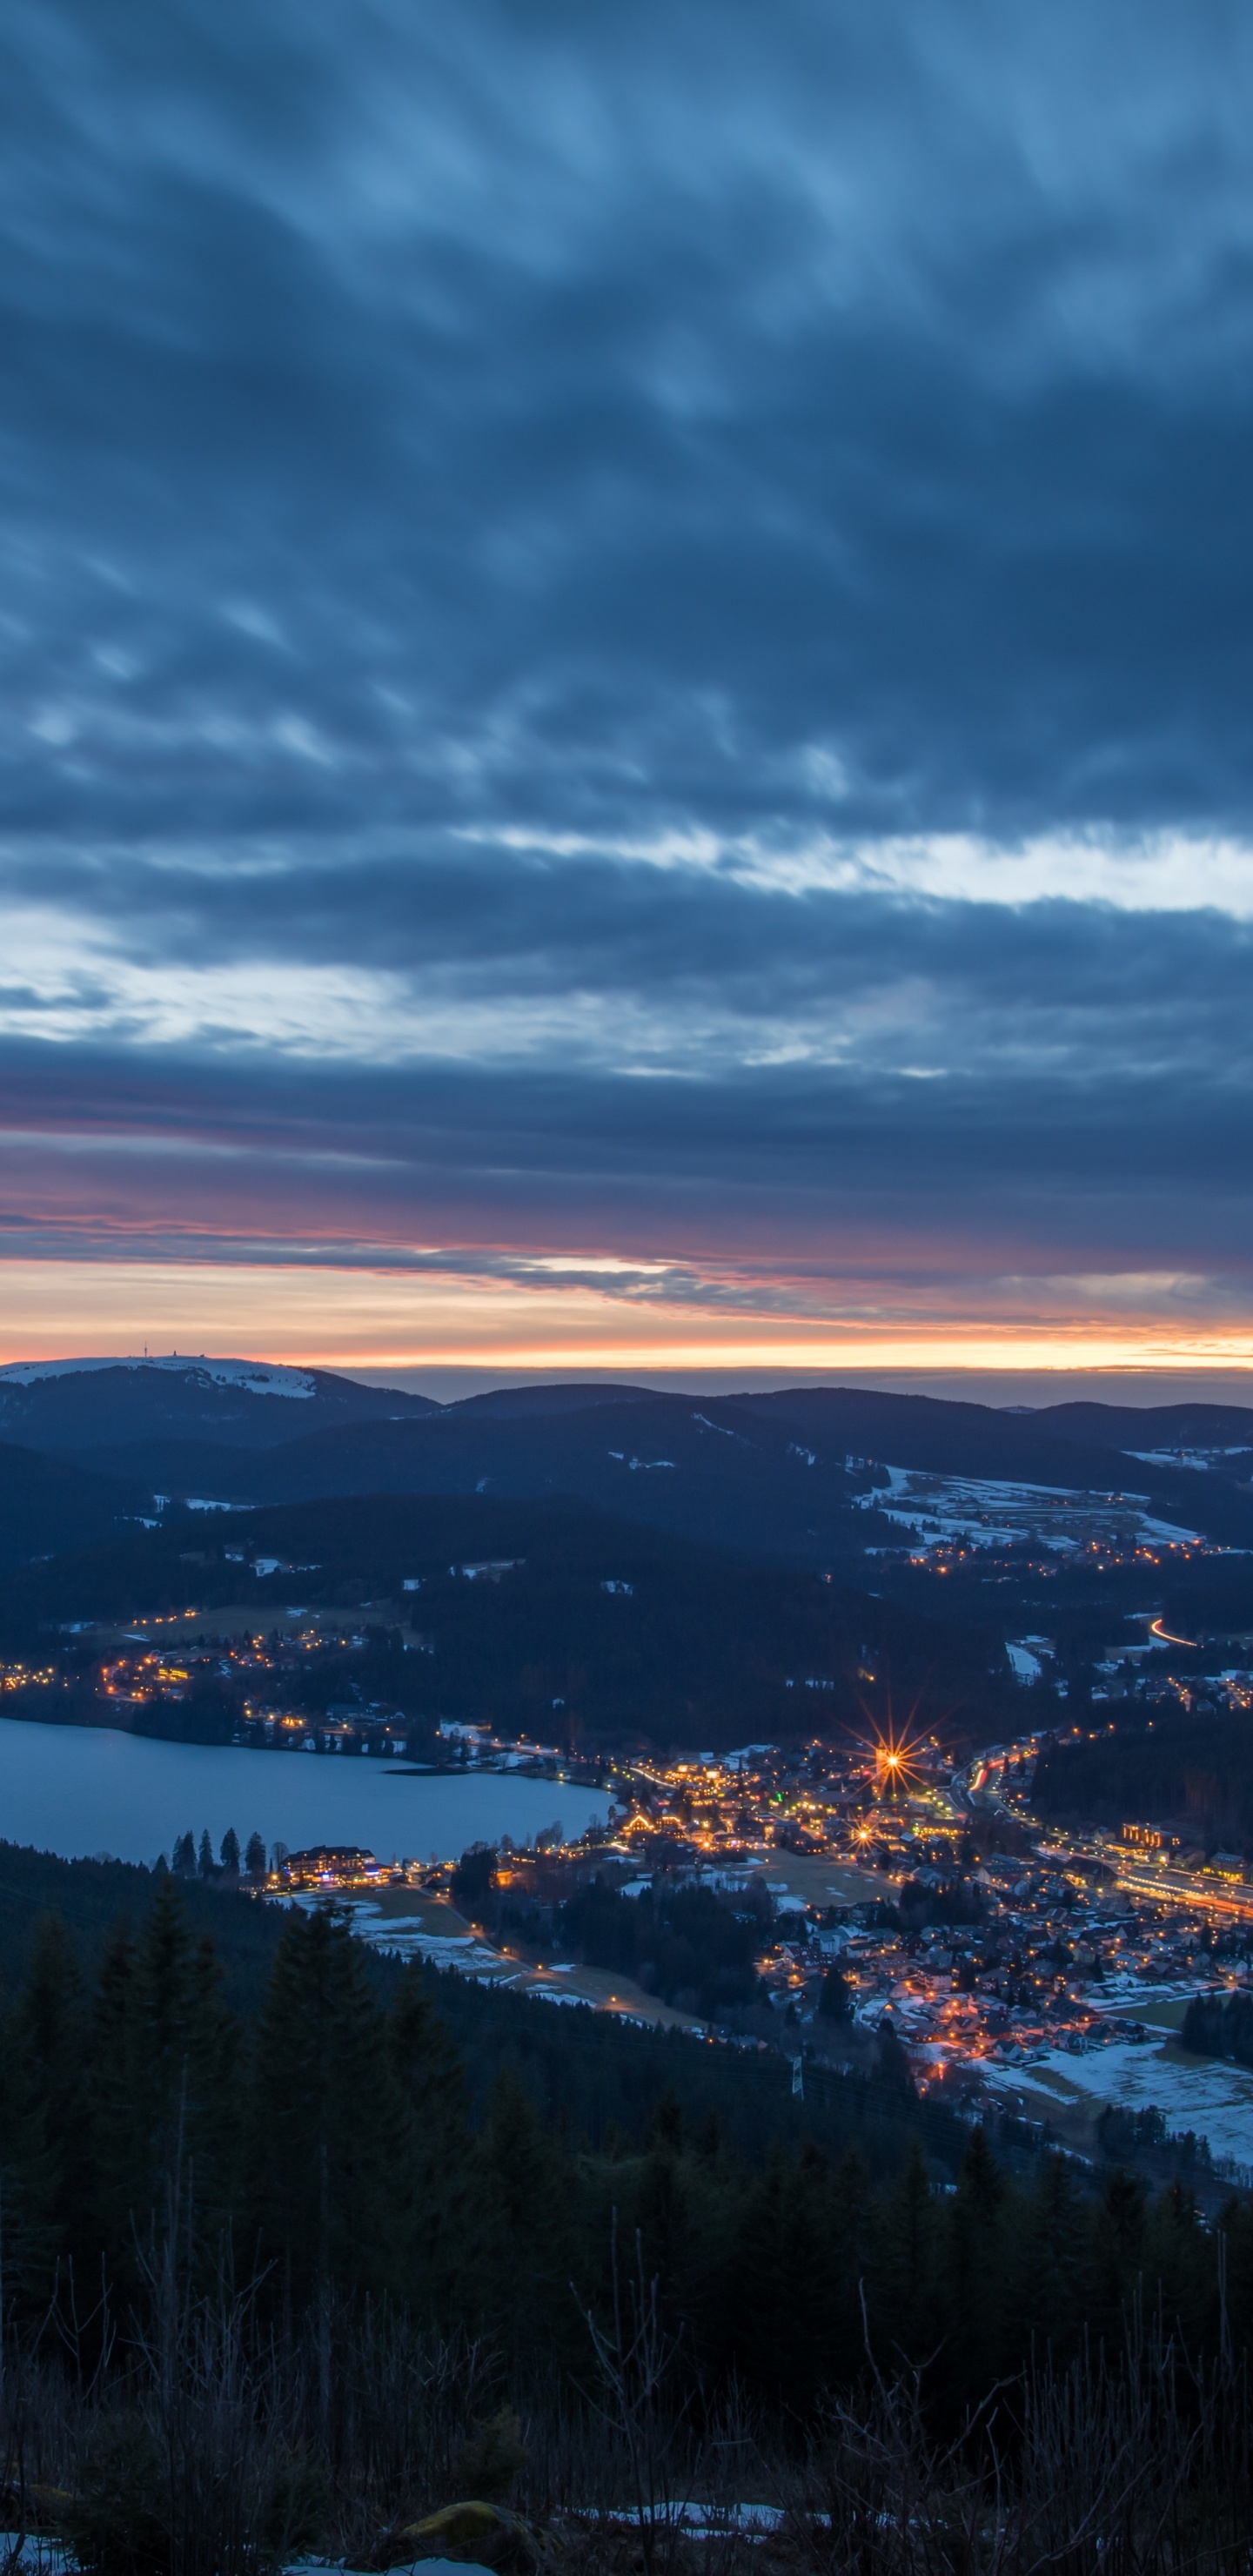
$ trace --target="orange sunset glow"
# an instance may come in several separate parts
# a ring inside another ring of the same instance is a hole
[[[843,1320],[718,1311],[716,1299],[647,1303],[580,1284],[560,1288],[391,1271],[235,1263],[11,1262],[1,1272],[0,1360],[22,1360],[66,1352],[236,1351],[339,1368],[491,1367],[501,1371],[688,1372],[741,1370],[837,1374],[844,1371],[1237,1372],[1253,1368],[1253,1333],[1192,1331],[1159,1321],[1131,1328],[1095,1319],[1041,1324],[913,1319],[886,1326]]]

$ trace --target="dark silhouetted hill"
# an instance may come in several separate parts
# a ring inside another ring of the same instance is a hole
[[[148,1488],[13,1444],[0,1442],[0,1567],[105,1541],[128,1518],[149,1508]]]
[[[1000,1638],[976,1621],[932,1620],[922,1610],[867,1596],[802,1567],[750,1560],[570,1504],[469,1497],[371,1497],[318,1500],[221,1519],[181,1513],[160,1529],[124,1533],[107,1546],[12,1572],[0,1585],[0,1641],[23,1654],[71,1622],[127,1623],[141,1615],[195,1608],[198,1634],[267,1629],[291,1601],[350,1612],[352,1627],[377,1631],[378,1647],[364,1680],[357,1661],[320,1663],[310,1688],[327,1704],[364,1694],[419,1719],[469,1719],[552,1742],[645,1743],[721,1751],[745,1742],[868,1731],[892,1711],[956,1737],[998,1731],[1011,1682]],[[310,1705],[297,1650],[292,1674],[274,1682],[280,1701]],[[100,1656],[87,1638],[69,1641],[86,1667]],[[280,1570],[257,1577],[255,1558],[280,1560]],[[401,1621],[417,1629],[419,1643],[402,1644]],[[495,1562],[496,1578],[462,1570]]]
[[[1144,1463],[1076,1424],[1068,1435],[1037,1417],[977,1405],[835,1387],[699,1398],[629,1387],[509,1389],[414,1417],[354,1420],[266,1447],[216,1449],[209,1441],[155,1440],[84,1451],[93,1470],[124,1473],[168,1494],[263,1504],[352,1493],[485,1494],[500,1498],[571,1496],[677,1534],[822,1565],[857,1556],[881,1532],[854,1505],[886,1465],[960,1476],[1146,1496],[1164,1517],[1237,1545],[1253,1542],[1253,1499],[1228,1476]],[[1123,1415],[1123,1437],[1143,1438],[1139,1420]],[[1117,1409],[1102,1407],[1107,1428]]]

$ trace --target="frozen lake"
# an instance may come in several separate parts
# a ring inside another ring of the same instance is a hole
[[[227,1827],[234,1827],[243,1845],[253,1830],[294,1850],[328,1840],[369,1847],[380,1859],[454,1857],[474,1841],[497,1841],[507,1832],[519,1844],[558,1821],[570,1836],[608,1814],[604,1793],[561,1781],[492,1773],[427,1775],[396,1769],[377,1757],[329,1756],[178,1744],[108,1730],[0,1720],[0,1838],[70,1857],[111,1856],[150,1865],[182,1832],[208,1830],[216,1853]]]

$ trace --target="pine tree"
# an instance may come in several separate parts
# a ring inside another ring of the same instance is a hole
[[[1204,2235],[1194,2195],[1184,2184],[1176,2180],[1155,2200],[1146,2225],[1144,2244],[1145,2273],[1153,2301],[1167,2332],[1178,2332],[1185,2349],[1196,2350],[1213,2301],[1213,2242]]]
[[[201,1937],[190,1958],[184,2132],[189,2169],[181,2192],[210,2259],[233,2217],[241,2167],[242,2135],[238,2087],[243,2035],[223,1999],[221,1968],[211,1939]]]
[[[141,2127],[138,2105],[140,2051],[136,2001],[136,1951],[129,1924],[122,1919],[115,1926],[104,1951],[92,2004],[87,2079],[96,2179],[95,2228],[110,2277],[134,2282],[133,2219],[143,2199]]]
[[[42,2104],[28,2077],[9,2015],[0,2026],[0,2283],[6,2323],[16,2316],[25,2322],[46,2300],[47,2286],[60,2248],[44,2189],[43,2165],[46,2136]]]
[[[249,1875],[258,1876],[265,1874],[267,1857],[265,1844],[258,1832],[254,1831],[248,1841],[245,1857],[245,1866]]]
[[[238,1837],[233,1828],[228,1828],[223,1836],[220,1848],[220,1864],[222,1869],[229,1874],[238,1876],[241,1866],[240,1847]]]
[[[1091,2232],[1089,2211],[1081,2199],[1067,2158],[1053,2153],[1044,2160],[1039,2180],[1015,2235],[1016,2273],[1011,2306],[1018,2342],[1017,2359],[1022,2363],[1032,2351],[1062,2367],[1069,2359],[1091,2301]]]
[[[936,2308],[938,2233],[937,2211],[921,2146],[915,2138],[888,2206],[886,2228],[886,2316],[892,2345],[917,2360],[936,2343]]]
[[[232,2163],[232,2093],[238,2037],[222,2001],[222,1976],[210,1942],[193,1942],[175,1879],[160,1882],[137,1945],[131,1989],[131,2051],[134,2061],[134,2208],[165,2229],[175,2208],[186,2245],[217,2236],[229,2204],[229,2167]]]
[[[947,2315],[943,2396],[958,2418],[996,2373],[1000,2336],[1000,2304],[1004,2267],[1002,2224],[1006,2198],[1005,2187],[982,2126],[973,2132],[964,2158],[956,2191],[947,2206],[942,2269],[942,2296]]]
[[[416,1960],[406,1967],[386,2031],[388,2054],[403,2117],[404,2137],[396,2213],[398,2271],[418,2309],[450,2322],[464,2277],[474,2198],[463,2067],[429,1992],[429,1972]]]
[[[202,1831],[198,1855],[198,1874],[202,1880],[207,1881],[214,1876],[214,1866],[211,1843],[207,1828]]]
[[[280,2260],[296,2299],[327,2298],[334,2284],[383,2288],[391,2278],[392,2205],[404,2185],[404,2119],[387,2047],[385,2023],[366,1982],[362,1951],[341,1911],[322,1907],[290,1916],[277,1951],[253,2045],[250,2092],[250,2201],[265,2253]]]
[[[843,2339],[839,2245],[832,2223],[832,2178],[824,2155],[808,2140],[795,2157],[780,2165],[775,2200],[773,2296],[769,2300],[770,2384],[789,2411],[803,2416],[822,2389],[849,2366]]]
[[[675,2154],[681,2153],[684,2143],[684,2116],[681,2101],[671,2085],[656,2103],[648,2128],[647,2141],[650,2148],[665,2147]]]
[[[889,2016],[885,2015],[879,2025],[877,2037],[875,2083],[886,2095],[900,2099],[914,2098],[915,2089],[907,2055]]]
[[[507,2069],[496,2080],[475,2160],[481,2221],[477,2236],[477,2310],[480,2321],[511,2352],[541,2336],[570,2346],[577,2323],[568,2285],[577,2263],[570,2177],[564,2161],[542,2129],[532,2098],[517,2074]]]
[[[1147,2193],[1141,2178],[1123,2168],[1115,2168],[1106,2182],[1095,2227],[1093,2321],[1115,2349],[1144,2263]]]
[[[753,2177],[736,2213],[736,2223],[721,2283],[720,2318],[729,2364],[746,2384],[764,2385],[775,2397],[779,2380],[778,2330],[781,2290],[780,2265],[785,2160],[777,2147],[769,2156],[764,2172]]]
[[[693,2247],[693,2217],[686,2162],[682,2152],[682,2112],[673,2092],[662,2099],[654,2116],[650,2148],[641,2169],[635,2215],[641,2235],[647,2277],[657,2281],[659,2312],[668,2331],[678,2332],[687,2308]]]
[[[176,1875],[190,1879],[196,1875],[196,1857],[194,1835],[189,1831],[176,1840],[173,1849],[171,1866]]]
[[[1231,2198],[1222,2210],[1219,2223],[1225,2243],[1226,2319],[1234,2348],[1238,2351],[1253,2343],[1253,2205],[1247,2196]]]
[[[20,2306],[47,2302],[60,2258],[90,2259],[92,2176],[88,2145],[84,2080],[84,2028],[81,1981],[63,1921],[46,1915],[37,1927],[29,1972],[4,2033],[0,2064],[0,2152],[2,2163],[4,2288],[11,2313],[15,2293]]]
[[[872,2196],[866,2163],[856,2148],[846,2151],[832,2175],[826,2204],[832,2276],[830,2327],[833,2377],[846,2382],[859,2374],[865,2362],[864,2303],[877,2304],[884,2269],[881,2207]]]

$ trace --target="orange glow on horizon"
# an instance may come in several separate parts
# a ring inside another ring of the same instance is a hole
[[[1195,1349],[1156,1341],[1140,1345],[1096,1339],[980,1339],[938,1335],[906,1341],[772,1342],[704,1342],[619,1344],[499,1346],[480,1340],[453,1347],[326,1353],[303,1351],[296,1355],[304,1364],[331,1367],[430,1367],[490,1364],[509,1369],[652,1369],[656,1370],[797,1368],[828,1373],[833,1369],[1004,1372],[1045,1370],[1144,1373],[1224,1369],[1253,1371],[1253,1345],[1236,1350],[1218,1345]],[[273,1360],[294,1354],[260,1349],[255,1356]]]
[[[806,1314],[727,1312],[712,1286],[707,1300],[642,1302],[586,1280],[566,1285],[386,1268],[280,1263],[12,1260],[0,1263],[0,1361],[180,1352],[345,1369],[489,1369],[495,1372],[613,1373],[762,1371],[832,1375],[850,1372],[1243,1373],[1253,1371],[1253,1331],[1196,1329],[1190,1320],[1030,1317],[900,1314],[863,1325],[837,1313],[815,1317],[811,1280]]]

